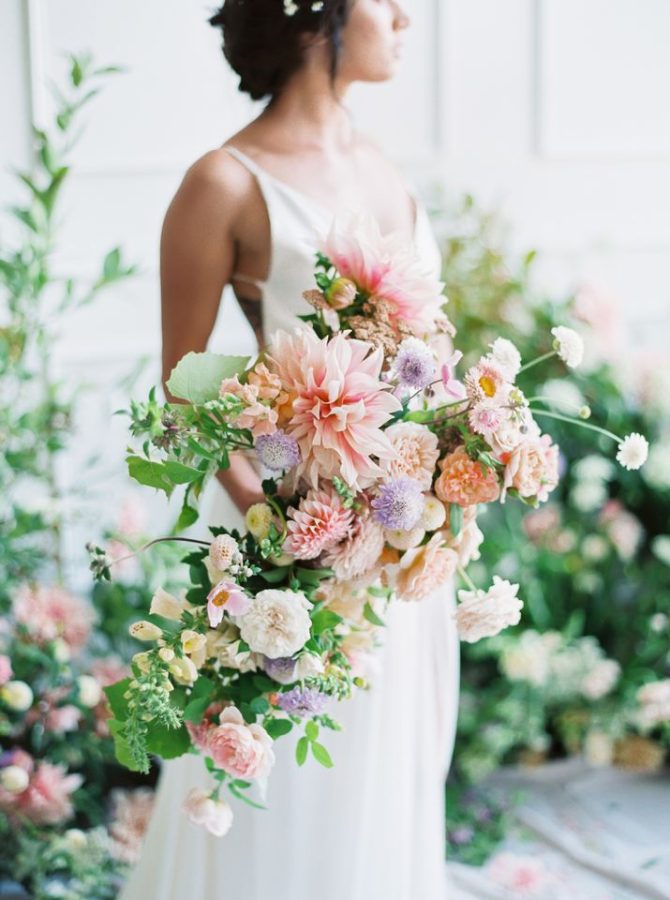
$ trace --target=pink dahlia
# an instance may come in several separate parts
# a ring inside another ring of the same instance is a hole
[[[353,511],[345,508],[339,495],[331,490],[310,490],[306,496],[300,500],[298,509],[290,507],[288,511],[289,517],[287,524],[289,533],[284,546],[285,550],[298,559],[314,559],[324,551],[345,538],[353,521]]]
[[[367,343],[339,334],[332,338],[319,339],[311,329],[299,327],[291,334],[281,331],[276,334],[269,351],[271,367],[279,376],[287,396],[286,408],[279,410],[285,432],[297,440],[301,453],[301,461],[293,471],[296,480],[302,475],[316,489],[320,478],[342,477],[351,487],[360,487],[370,483],[382,474],[381,466],[371,458],[390,459],[396,454],[382,427],[401,406],[380,378],[384,354]]]
[[[327,551],[323,560],[326,565],[333,568],[336,578],[342,580],[349,580],[371,572],[379,564],[384,548],[385,541],[383,528],[373,520],[369,511],[355,518],[347,538]]]
[[[41,761],[31,773],[28,785],[21,793],[12,793],[0,786],[0,809],[11,819],[26,818],[33,823],[40,825],[57,824],[71,818],[73,812],[71,794],[81,786],[83,779],[79,774],[68,774],[64,766]]]
[[[336,217],[320,249],[333,262],[341,276],[351,279],[359,289],[375,299],[384,300],[392,310],[391,317],[421,338],[440,330],[453,332],[453,328],[441,308],[448,301],[443,293],[444,283],[425,270],[414,246],[409,244],[402,234],[395,232],[382,236],[376,219],[365,210],[352,218]]]
[[[15,620],[26,628],[29,634],[40,645],[61,637],[74,651],[81,650],[87,642],[94,619],[94,612],[89,603],[70,594],[61,588],[54,586],[31,586],[23,585],[13,598],[13,612]]]

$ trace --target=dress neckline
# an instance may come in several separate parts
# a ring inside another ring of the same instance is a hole
[[[309,203],[312,207],[327,216],[331,221],[337,214],[322,203],[299,189],[278,178],[234,145],[222,145],[223,150],[232,151],[232,155],[238,155],[245,160],[250,170],[260,174],[280,188],[300,199],[301,201]],[[414,214],[413,231],[411,240],[416,248],[419,223],[423,206],[416,194],[408,190],[408,195],[414,206]]]

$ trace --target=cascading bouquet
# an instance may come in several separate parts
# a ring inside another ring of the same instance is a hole
[[[179,599],[160,588],[153,597],[149,617],[131,626],[133,636],[154,645],[133,658],[133,676],[108,689],[118,759],[132,768],[147,770],[150,753],[168,759],[192,750],[203,755],[216,784],[211,793],[194,789],[184,803],[192,820],[222,835],[231,825],[232,809],[220,796],[222,786],[252,805],[260,805],[247,794],[255,781],[263,788],[274,761],[273,740],[294,730],[303,731],[296,743],[296,761],[302,765],[310,751],[319,764],[333,765],[319,738],[320,729],[340,727],[327,710],[329,700],[342,700],[368,685],[366,666],[383,635],[384,611],[388,602],[420,601],[439,590],[457,573],[465,580],[454,616],[462,639],[472,642],[518,622],[522,605],[516,585],[496,576],[490,590],[477,589],[464,570],[484,540],[476,520],[477,506],[514,497],[533,505],[545,500],[560,478],[558,449],[536,423],[535,415],[558,416],[609,435],[619,443],[618,459],[627,468],[638,468],[646,458],[647,441],[637,433],[622,439],[584,421],[586,408],[573,417],[543,407],[541,398],[526,398],[516,379],[545,356],[524,365],[513,343],[499,338],[461,380],[454,374],[461,355],[450,346],[455,331],[444,311],[443,283],[424,273],[413,251],[396,235],[382,236],[370,216],[352,221],[335,221],[316,257],[315,287],[303,294],[314,310],[291,332],[278,332],[256,360],[189,352],[174,369],[166,386],[178,402],[160,404],[152,390],[148,402],[131,404],[132,434],[144,438],[143,450],[127,457],[130,474],[139,482],[171,494],[176,485],[186,485],[179,527],[194,525],[202,486],[238,452],[253,454],[263,475],[264,500],[247,510],[245,534],[219,524],[205,541],[188,538],[190,587]],[[583,348],[576,332],[554,328],[554,350],[570,367],[579,364]],[[109,577],[110,559],[93,546],[91,568],[100,577]]]

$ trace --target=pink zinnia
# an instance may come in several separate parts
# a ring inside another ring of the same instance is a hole
[[[89,603],[70,594],[58,586],[21,586],[13,600],[13,612],[15,620],[26,628],[29,634],[36,642],[41,644],[61,638],[75,651],[80,650],[87,642],[94,619],[94,612]]]
[[[320,249],[334,264],[341,276],[351,279],[359,289],[374,298],[386,301],[393,310],[392,316],[420,338],[440,330],[453,332],[453,328],[441,308],[448,300],[443,294],[444,284],[425,269],[414,245],[408,243],[402,234],[394,232],[382,237],[377,221],[371,214],[365,211],[350,219],[336,217]]]
[[[74,814],[70,795],[81,786],[83,779],[79,774],[68,774],[64,766],[42,762],[32,771],[28,787],[20,793],[14,794],[0,787],[0,809],[11,819],[17,820],[24,817],[35,824],[41,825],[58,824],[70,818]]]
[[[441,473],[435,484],[435,492],[439,499],[447,503],[454,503],[464,507],[479,503],[485,503],[497,500],[500,494],[500,488],[495,471],[470,458],[462,445],[439,462]]]
[[[316,489],[320,478],[329,479],[340,475],[351,487],[360,487],[371,483],[382,474],[381,467],[371,458],[388,459],[395,457],[395,451],[381,428],[402,406],[380,379],[383,357],[381,349],[374,350],[371,344],[339,334],[332,338],[319,339],[311,329],[300,327],[291,334],[281,331],[276,334],[269,352],[271,365],[280,378],[288,399],[288,409],[280,410],[286,434],[295,438],[301,450],[301,461],[293,471],[296,480],[302,476]]]
[[[353,514],[352,510],[345,509],[341,499],[334,491],[322,490],[310,490],[306,496],[300,501],[298,510],[290,506],[288,511],[289,517],[287,524],[289,534],[284,545],[286,551],[298,559],[313,559],[319,556],[322,552],[345,538],[351,525]]]

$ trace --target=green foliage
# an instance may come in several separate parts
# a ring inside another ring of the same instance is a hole
[[[242,373],[248,362],[248,357],[226,356],[209,352],[203,353],[189,352],[178,362],[167,383],[167,388],[174,396],[194,404],[199,405],[218,398],[221,382],[225,379]]]

